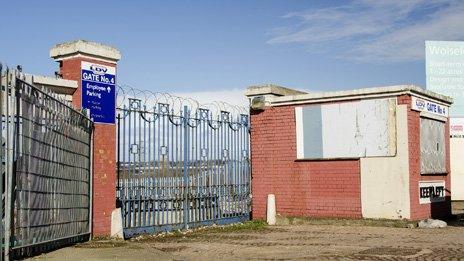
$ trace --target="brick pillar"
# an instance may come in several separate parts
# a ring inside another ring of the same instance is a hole
[[[93,179],[92,230],[93,236],[109,236],[111,229],[111,213],[115,209],[117,169],[116,166],[116,128],[115,124],[101,123],[95,123],[93,135],[93,158],[92,181]],[[82,108],[82,82],[81,67],[84,61],[99,66],[117,67],[117,62],[121,56],[117,49],[97,43],[89,42],[79,40],[76,41],[57,45],[51,49],[50,56],[60,63],[60,73],[64,79],[74,80],[78,82],[78,87],[73,96],[73,105],[77,108]],[[94,114],[90,108],[91,116]]]

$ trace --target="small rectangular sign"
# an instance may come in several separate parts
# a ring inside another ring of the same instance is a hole
[[[437,180],[439,181],[420,181],[419,184],[419,193],[420,197],[419,202],[421,204],[425,204],[437,202],[441,202],[445,201],[445,181],[441,180]]]
[[[448,117],[448,111],[450,109],[446,106],[430,101],[420,98],[413,96],[412,99],[412,109],[418,111],[422,111],[430,113],[434,115],[445,117]]]
[[[450,118],[450,136],[454,138],[464,138],[464,118]]]
[[[115,67],[82,61],[81,66],[82,94],[82,107],[88,109],[90,112],[90,116],[93,121],[97,123],[104,123],[113,124],[115,123],[116,103],[116,69]]]

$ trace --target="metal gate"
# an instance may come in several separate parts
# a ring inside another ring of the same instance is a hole
[[[234,110],[225,110],[224,102],[202,106],[190,99],[183,99],[166,94],[158,94],[120,89],[118,93],[117,125],[118,131],[118,178],[117,201],[122,210],[124,233],[125,237],[130,237],[136,234],[161,232],[204,225],[233,223],[248,220],[250,216],[250,173],[249,150],[249,116],[239,112],[237,107],[228,107]]]
[[[22,74],[15,70],[2,70],[0,64],[0,100],[1,118],[0,127],[2,139],[1,160],[2,158],[0,185],[2,193],[2,207],[0,208],[1,224],[2,254],[0,258],[10,259],[52,249],[62,245],[86,239],[90,234],[91,181],[90,176],[91,135],[92,123],[88,117],[72,108],[68,103],[49,91],[37,88],[26,82]]]

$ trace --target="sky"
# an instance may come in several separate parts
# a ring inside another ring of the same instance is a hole
[[[197,98],[222,100],[235,104],[246,104],[243,93],[247,86],[270,83],[310,91],[327,91],[400,84],[416,84],[425,87],[424,40],[464,40],[464,1],[444,0],[411,0],[297,1],[272,0],[196,1],[113,1],[102,0],[60,1],[42,0],[38,1],[2,1],[0,8],[0,62],[11,66],[22,65],[24,72],[51,76],[58,66],[49,56],[49,50],[55,44],[78,39],[100,42],[118,48],[123,56],[118,65],[118,83],[144,90],[174,93]]]

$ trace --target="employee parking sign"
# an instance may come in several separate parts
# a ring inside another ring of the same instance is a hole
[[[116,88],[115,84],[116,80],[115,73],[116,75],[116,68],[114,67],[82,61],[81,66],[82,94],[82,107],[88,109],[90,112],[90,116],[93,121],[97,123],[102,123],[115,124]]]

